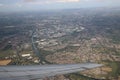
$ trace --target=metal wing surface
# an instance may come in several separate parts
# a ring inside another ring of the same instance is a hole
[[[93,68],[99,67],[103,66],[101,64],[91,63],[85,63],[81,64],[65,64],[59,65],[61,64],[57,65],[58,64],[52,65],[35,65],[31,66],[33,65],[29,66],[0,66],[0,80],[29,80],[33,79],[31,80],[35,79],[33,80],[37,79],[41,79],[47,77],[53,76],[61,74],[65,74],[77,72]]]

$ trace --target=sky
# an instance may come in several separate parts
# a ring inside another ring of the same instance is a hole
[[[17,11],[29,11],[40,10],[44,10],[59,9],[63,9],[78,8],[84,8],[99,7],[119,7],[120,5],[120,0],[0,0],[0,12],[4,12]]]

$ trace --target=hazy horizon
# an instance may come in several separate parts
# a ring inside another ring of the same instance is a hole
[[[112,1],[108,0],[13,0],[11,1],[7,0],[3,0],[5,1],[0,1],[0,12],[6,12],[21,11],[31,11],[46,10],[54,10],[58,9],[57,10],[61,9],[65,9],[80,8],[90,8],[105,7],[109,8],[113,7],[120,7],[119,5],[120,3],[120,1],[116,0],[110,0]]]

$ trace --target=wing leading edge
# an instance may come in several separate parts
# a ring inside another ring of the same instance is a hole
[[[0,80],[26,80],[37,79],[41,79],[47,77],[53,76],[61,74],[65,74],[70,73],[81,71],[93,68],[100,67],[102,66],[102,64],[90,63],[86,63],[82,64],[70,64],[54,65],[41,65],[25,66],[1,66],[0,69]]]

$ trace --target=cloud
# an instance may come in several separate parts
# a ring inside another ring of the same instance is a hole
[[[75,2],[79,2],[81,0],[25,0],[23,1],[31,4],[44,4],[47,3],[45,4],[54,3],[66,3]]]
[[[23,0],[26,2],[33,2],[37,0],[35,0]]]
[[[79,2],[81,0],[55,0],[58,2]]]
[[[20,8],[23,6],[21,3],[17,3],[14,5]]]
[[[0,4],[0,7],[4,6],[4,4]]]

